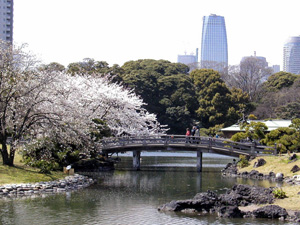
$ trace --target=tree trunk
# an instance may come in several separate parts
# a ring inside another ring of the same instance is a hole
[[[2,143],[2,147],[1,152],[3,163],[3,165],[13,166],[14,157],[14,153],[12,158],[10,155],[9,157],[7,146],[6,141],[2,141],[1,145]]]

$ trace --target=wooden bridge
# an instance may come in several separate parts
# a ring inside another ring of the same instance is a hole
[[[202,172],[202,153],[213,153],[237,157],[240,155],[254,156],[262,154],[277,154],[276,147],[271,147],[258,145],[254,142],[240,143],[242,142],[234,142],[227,139],[204,137],[187,137],[183,135],[153,135],[151,136],[131,136],[111,138],[106,138],[102,140],[102,153],[106,155],[122,152],[133,151],[133,166],[136,170],[140,170],[140,157],[141,151],[155,151],[160,150],[175,151],[193,151],[197,152],[197,171]]]

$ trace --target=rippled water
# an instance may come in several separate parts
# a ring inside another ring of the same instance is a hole
[[[282,222],[275,220],[231,219],[220,219],[213,215],[189,215],[181,213],[175,213],[171,212],[167,213],[157,211],[158,206],[175,199],[186,199],[191,198],[198,192],[210,189],[222,194],[235,183],[250,183],[264,186],[275,185],[265,181],[255,181],[220,177],[220,168],[225,166],[227,162],[231,162],[232,158],[209,154],[204,154],[204,165],[202,173],[196,173],[196,159],[194,153],[162,153],[146,153],[142,154],[141,171],[131,171],[132,158],[124,155],[120,164],[118,164],[116,171],[95,174],[98,180],[98,184],[86,189],[75,192],[39,197],[31,197],[24,199],[0,199],[0,224],[28,224],[32,225],[39,224],[105,224],[109,225],[162,224],[283,224]]]

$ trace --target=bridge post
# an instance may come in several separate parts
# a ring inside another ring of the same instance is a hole
[[[273,155],[277,155],[277,143],[275,143],[274,148],[274,150]]]
[[[252,140],[251,147],[251,155],[254,155],[255,153],[256,143],[253,141]]]
[[[140,151],[133,151],[133,168],[137,170],[140,170]]]
[[[197,154],[197,172],[202,172],[202,151],[199,151],[198,149]]]

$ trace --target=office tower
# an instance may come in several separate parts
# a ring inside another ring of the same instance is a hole
[[[190,55],[187,55],[186,53],[183,55],[178,55],[177,60],[178,63],[182,63],[187,65],[197,63],[198,61],[198,47],[196,50],[196,54],[195,56],[192,52]]]
[[[243,57],[240,63],[241,64],[243,64],[245,61],[253,59],[257,64],[259,66],[262,68],[266,68],[268,67],[268,63],[265,57],[259,56],[256,55],[256,51],[254,51],[254,56],[247,56]]]
[[[228,63],[227,37],[224,17],[215,15],[214,13],[209,16],[204,16],[203,19],[202,35],[201,50],[201,68],[209,68],[214,69],[220,72],[224,72],[227,71]]]
[[[268,63],[265,57],[256,55],[256,52],[254,52],[254,56],[249,56],[243,57],[241,61],[240,62],[240,72],[244,78],[247,77],[249,83],[254,82],[261,83],[266,81],[271,74],[273,74],[273,70],[272,68],[268,66]]]
[[[13,42],[13,0],[0,0],[0,39],[6,41]]]
[[[272,66],[273,72],[273,73],[277,73],[280,72],[280,65],[274,65]]]
[[[283,59],[283,71],[295,74],[300,74],[300,36],[293,36],[295,37],[290,37],[286,42],[284,46]]]

